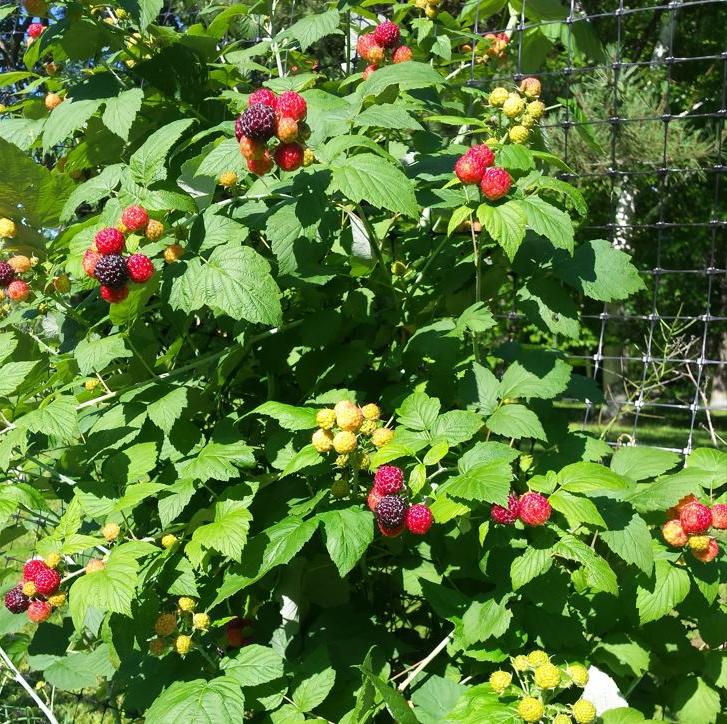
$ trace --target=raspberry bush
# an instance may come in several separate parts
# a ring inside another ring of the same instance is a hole
[[[617,303],[643,287],[628,255],[584,231],[588,210],[580,192],[557,175],[568,168],[551,150],[545,120],[552,98],[535,77],[471,88],[461,72],[474,52],[479,78],[491,78],[510,61],[508,33],[471,35],[472,3],[457,12],[439,1],[397,4],[381,17],[364,8],[334,5],[282,28],[241,5],[206,4],[201,23],[176,29],[153,22],[160,6],[147,1],[104,5],[27,3],[24,66],[0,121],[0,269],[3,375],[0,384],[0,521],[4,527],[0,644],[27,678],[110,701],[124,721],[232,721],[563,722],[716,721],[724,699],[726,455],[700,448],[684,459],[665,451],[610,446],[567,424],[559,400],[599,398],[593,382],[577,374],[556,348],[520,344],[506,313],[520,315],[548,338],[577,338],[582,300]],[[323,68],[315,54],[325,40],[337,49],[335,63]],[[258,25],[271,30],[264,42],[243,44]],[[520,291],[503,305],[512,276]],[[500,4],[483,3],[479,22]],[[604,704],[604,686],[622,694]]]

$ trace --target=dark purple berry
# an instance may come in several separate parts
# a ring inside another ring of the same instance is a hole
[[[275,135],[276,127],[276,119],[275,112],[271,107],[261,104],[255,104],[242,113],[237,120],[236,125],[236,136],[239,141],[244,136],[259,141],[266,141]]]
[[[396,495],[386,495],[381,498],[375,510],[376,519],[384,528],[391,529],[399,528],[405,521],[408,505],[404,499]]]
[[[15,277],[15,272],[13,268],[6,262],[0,260],[0,287],[6,288],[14,279]]]
[[[22,591],[20,586],[11,589],[5,594],[4,601],[5,606],[11,613],[16,614],[22,613],[28,609],[30,603],[30,599]]]
[[[128,278],[128,271],[125,259],[119,255],[112,254],[101,256],[97,261],[94,272],[95,276],[102,285],[114,288],[122,287],[126,282]]]

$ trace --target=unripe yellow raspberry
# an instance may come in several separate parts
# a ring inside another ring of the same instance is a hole
[[[190,651],[192,640],[190,636],[184,635],[179,635],[174,641],[174,647],[177,653],[184,655]]]
[[[497,87],[489,94],[489,101],[491,105],[497,107],[501,107],[508,100],[509,94],[508,90],[503,87]]]
[[[175,243],[170,245],[165,248],[164,253],[164,258],[167,263],[173,263],[179,260],[183,256],[185,252],[184,248],[179,244]]]
[[[333,497],[337,499],[341,499],[347,497],[350,493],[350,485],[348,480],[342,478],[333,482],[330,489]]]
[[[437,7],[431,4],[427,4],[425,8],[425,14],[427,18],[432,19],[438,15],[438,11]]]
[[[394,431],[389,428],[383,427],[374,431],[371,437],[371,441],[375,447],[380,448],[390,443],[394,436]]]
[[[517,655],[512,661],[512,666],[516,671],[521,672],[528,670],[530,667],[527,657],[523,655]]]
[[[44,101],[46,108],[51,111],[61,104],[63,99],[57,94],[51,92],[46,95]]]
[[[549,662],[549,658],[546,652],[540,650],[536,650],[527,655],[527,659],[529,664],[532,668],[536,668],[544,664]]]
[[[71,290],[71,285],[70,280],[68,276],[64,274],[53,278],[52,283],[55,290],[60,293],[67,293]]]
[[[522,125],[514,125],[509,131],[509,137],[512,142],[517,144],[521,144],[528,140],[529,132],[527,128]]]
[[[553,718],[552,724],[573,724],[571,719],[568,715],[564,714],[558,714]]]
[[[48,554],[44,559],[44,561],[49,568],[55,569],[60,563],[62,559],[61,555],[55,551]]]
[[[157,637],[151,640],[148,645],[149,651],[152,655],[157,656],[161,656],[165,652],[167,648],[167,644],[165,640]]]
[[[372,403],[368,403],[361,408],[361,411],[365,419],[371,421],[376,421],[380,419],[381,411],[377,404]]]
[[[308,167],[315,163],[316,159],[315,154],[313,150],[309,148],[305,148],[303,156],[303,166]]]
[[[53,608],[58,608],[64,605],[66,601],[66,594],[61,592],[52,595],[48,597],[48,601]]]
[[[154,219],[150,219],[145,229],[145,238],[151,241],[157,241],[163,237],[165,229],[163,223],[160,222]]]
[[[517,709],[519,715],[525,722],[537,722],[543,717],[544,711],[544,706],[541,700],[532,697],[526,697],[519,701]]]
[[[168,549],[172,547],[177,541],[177,537],[172,534],[165,534],[161,539],[161,544],[163,548]]]
[[[238,177],[236,173],[232,171],[226,171],[221,173],[218,179],[219,184],[224,188],[228,188],[233,186],[238,182]]]
[[[541,83],[536,77],[527,77],[522,80],[520,84],[520,91],[525,94],[526,97],[531,98],[537,98],[541,92]]]
[[[591,702],[581,698],[572,705],[572,711],[573,717],[578,724],[590,724],[595,721],[597,713],[595,707]]]
[[[118,19],[125,19],[128,15],[127,11],[123,8],[118,7],[120,8],[114,8],[114,12],[116,15]]]
[[[353,452],[357,446],[357,439],[355,434],[350,431],[343,430],[335,435],[333,439],[333,447],[336,452],[340,454],[347,454]]]
[[[532,118],[536,119],[540,119],[544,115],[545,109],[545,104],[541,101],[538,100],[530,102],[527,106],[527,112]]]
[[[162,613],[157,617],[154,627],[155,632],[160,636],[168,636],[176,630],[177,624],[177,620],[175,614],[171,613]]]
[[[340,468],[347,467],[350,457],[348,454],[343,454],[336,457],[335,465]]]
[[[357,431],[360,427],[363,420],[363,416],[359,407],[354,403],[346,401],[337,404],[335,408],[337,426],[342,430],[353,432]]]
[[[589,677],[588,671],[585,666],[578,664],[570,664],[567,668],[567,672],[574,684],[580,687],[584,687],[588,683]]]
[[[116,523],[113,522],[105,524],[101,531],[103,536],[107,542],[112,542],[117,539],[120,533],[120,526]]]
[[[4,217],[0,219],[0,238],[14,238],[16,234],[16,226],[14,222],[10,219]]]
[[[526,112],[520,119],[520,124],[523,128],[527,129],[531,129],[536,125],[536,120]]]
[[[84,381],[84,389],[87,391],[92,391],[99,385],[99,380],[95,378],[90,378]]]
[[[709,548],[710,542],[710,536],[700,535],[702,536],[690,536],[688,540],[688,547],[693,551],[701,552],[705,551]]]
[[[499,670],[492,673],[489,678],[489,682],[492,688],[496,693],[501,694],[511,684],[512,676],[509,672]]]
[[[208,613],[194,613],[192,619],[192,623],[193,629],[198,630],[205,630],[209,628],[210,623],[210,619]]]
[[[502,105],[502,109],[505,115],[509,118],[514,118],[522,113],[525,108],[525,101],[516,93],[511,93]]]
[[[331,430],[319,429],[312,434],[312,443],[314,447],[318,452],[322,453],[330,451],[332,449],[334,442],[334,438]]]
[[[378,425],[377,421],[371,420],[364,420],[359,430],[361,434],[369,436],[377,429]]]
[[[493,137],[491,137],[487,139],[484,142],[489,148],[494,150],[499,144],[499,140]]]
[[[28,597],[32,597],[36,595],[37,589],[35,583],[31,581],[28,581],[23,584],[22,589],[21,588],[23,594]]]
[[[358,466],[360,470],[368,470],[370,466],[370,459],[368,455],[364,454],[359,458]]]
[[[119,221],[116,225],[116,227],[115,227],[119,232],[123,234],[128,234],[129,230],[123,222]]]
[[[335,411],[329,408],[319,409],[316,415],[316,424],[321,428],[325,430],[330,430],[335,425],[336,419]]]
[[[558,667],[548,662],[536,668],[534,674],[534,680],[536,685],[542,689],[556,689],[560,683],[561,677],[561,673]]]
[[[180,597],[178,601],[178,606],[181,611],[186,612],[193,612],[196,607],[196,601],[189,597]]]
[[[28,271],[31,267],[31,260],[27,256],[21,255],[16,255],[9,258],[7,262],[13,269],[17,273],[23,273]]]
[[[92,559],[86,564],[85,568],[86,574],[94,574],[104,570],[105,568],[105,564],[103,560],[97,559]]]

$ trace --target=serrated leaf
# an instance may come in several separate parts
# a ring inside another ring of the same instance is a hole
[[[43,678],[52,686],[64,691],[75,691],[96,686],[99,678],[111,678],[115,670],[110,658],[108,645],[102,644],[91,651],[80,651],[71,653],[65,656],[56,658],[48,667],[43,670]]]
[[[411,430],[427,430],[435,421],[439,413],[441,405],[438,399],[429,397],[426,393],[420,392],[416,392],[406,397],[397,410],[397,419],[399,424]]]
[[[550,240],[555,247],[565,249],[572,254],[574,247],[574,233],[572,221],[567,214],[539,197],[530,196],[517,202],[525,212],[528,228]]]
[[[613,570],[605,560],[598,555],[584,542],[572,535],[565,535],[551,548],[552,555],[581,563],[584,576],[592,588],[609,593],[615,596],[618,595],[618,583],[616,575]]]
[[[301,51],[305,52],[309,47],[324,37],[334,34],[342,34],[339,28],[340,16],[337,10],[331,9],[323,13],[308,15],[298,20],[289,27],[280,33],[278,37],[291,37],[298,41]]]
[[[321,671],[308,676],[296,687],[291,696],[294,704],[301,712],[307,712],[311,711],[321,704],[327,697],[334,685],[336,676],[336,672],[333,668],[329,667]]]
[[[25,380],[36,365],[38,361],[19,361],[17,362],[10,362],[2,364],[2,375],[0,378],[0,397],[4,397],[15,391]]]
[[[345,576],[357,563],[373,540],[373,518],[368,511],[357,509],[342,509],[327,511],[318,515],[323,524],[324,537],[327,550],[341,577]]]
[[[604,528],[607,527],[606,523],[595,504],[587,498],[572,494],[565,490],[559,489],[549,497],[549,501],[553,509],[561,513],[566,517],[569,527],[575,528],[583,524],[593,525]]]
[[[550,399],[565,391],[571,376],[572,367],[562,359],[554,358],[550,360],[553,366],[549,368],[532,369],[516,360],[509,365],[502,377],[498,394],[498,398],[537,398]]]
[[[616,450],[611,460],[610,467],[613,471],[632,480],[637,481],[660,475],[677,465],[681,459],[679,454],[652,448],[640,447],[621,447]]]
[[[272,681],[283,676],[284,672],[284,662],[279,653],[272,648],[255,644],[249,644],[243,648],[233,657],[223,659],[220,665],[227,675],[233,678],[242,686],[255,686]]]
[[[563,489],[575,493],[581,493],[591,496],[615,494],[624,494],[632,488],[632,483],[618,475],[610,469],[596,463],[588,462],[579,462],[567,466],[560,471],[558,475]]]
[[[652,482],[639,484],[634,487],[625,497],[636,510],[643,512],[665,510],[675,505],[686,495],[699,493],[701,488],[701,482],[704,478],[701,472],[697,471],[696,475],[688,470],[683,470],[675,474],[664,476]]]
[[[722,451],[709,448],[697,448],[688,456],[685,465],[685,470],[691,473],[699,472],[703,476],[702,485],[705,488],[715,487],[724,484],[727,474],[727,452]]]
[[[215,504],[215,516],[213,522],[197,527],[192,536],[192,542],[205,548],[214,550],[231,559],[239,561],[246,542],[252,515],[245,505],[238,501],[226,500]]]
[[[94,339],[82,339],[75,348],[75,356],[81,373],[86,375],[92,372],[101,372],[115,359],[132,357],[133,353],[126,347],[124,338],[120,333]]]
[[[506,607],[507,598],[499,602],[492,599],[482,602],[474,601],[468,608],[462,618],[463,633],[465,641],[469,644],[486,641],[490,637],[498,638],[507,632],[513,616],[512,612]]]
[[[245,714],[244,698],[238,682],[233,677],[225,676],[209,680],[199,679],[191,681],[175,681],[156,699],[145,715],[145,721],[149,724],[178,724],[183,721],[187,724],[215,724],[225,722],[243,721]]]
[[[445,441],[451,446],[463,443],[473,438],[483,426],[483,420],[477,413],[466,410],[452,410],[437,417],[430,430],[433,441]]]
[[[422,130],[423,128],[405,109],[396,104],[382,104],[378,105],[372,105],[353,118],[353,126],[413,130]]]
[[[38,408],[17,419],[16,426],[20,429],[24,429],[30,432],[43,433],[67,442],[72,441],[78,433],[77,413],[72,398],[66,396],[57,398],[44,407]]]
[[[183,387],[179,387],[173,389],[161,397],[148,404],[147,413],[150,420],[163,431],[169,434],[176,422],[180,420],[181,413],[187,406],[187,389]]]
[[[252,448],[242,441],[231,443],[217,442],[213,440],[207,443],[198,453],[195,458],[183,465],[180,472],[182,476],[200,480],[204,482],[211,479],[221,480],[225,481],[237,476],[237,467],[248,468],[255,466],[255,460]]]
[[[313,408],[295,406],[273,401],[267,401],[253,410],[248,414],[257,414],[271,417],[277,421],[279,425],[285,429],[294,431],[317,428],[316,417],[317,410]]]
[[[182,479],[172,485],[167,487],[165,491],[171,494],[159,499],[158,506],[160,521],[163,527],[167,527],[183,510],[192,498],[195,492],[194,482],[190,479]]]
[[[434,465],[441,461],[446,456],[449,451],[449,445],[447,441],[440,441],[433,444],[431,448],[426,453],[422,461],[424,465]]]
[[[49,152],[56,145],[64,141],[76,131],[82,128],[100,107],[105,99],[89,99],[77,100],[67,99],[53,109],[45,124],[43,131],[43,147],[45,152]]]
[[[123,164],[115,164],[106,167],[96,176],[75,187],[63,207],[60,217],[62,221],[67,221],[72,217],[79,205],[83,203],[93,204],[110,195],[121,181],[123,170]]]
[[[504,460],[493,460],[477,464],[440,486],[437,492],[446,493],[447,496],[468,500],[481,501],[506,505],[513,473],[510,464]]]
[[[366,80],[359,85],[356,91],[357,95],[363,97],[378,95],[391,85],[398,85],[401,90],[408,90],[418,88],[427,88],[446,83],[445,79],[429,64],[413,61],[390,65],[380,68]]]
[[[686,598],[690,588],[690,581],[688,572],[666,560],[656,560],[654,567],[654,574],[650,582],[638,586],[637,592],[636,605],[639,615],[639,620],[642,625],[659,619],[667,615],[682,601]]]
[[[279,476],[282,478],[299,471],[300,470],[318,464],[324,459],[322,455],[316,451],[312,444],[303,448],[290,459]]]
[[[145,95],[140,88],[133,88],[122,92],[116,97],[107,99],[102,117],[102,121],[107,128],[125,141],[128,140],[129,132],[140,109]]]
[[[150,135],[141,147],[132,154],[129,161],[129,167],[132,179],[136,182],[147,187],[155,182],[163,180],[167,177],[167,170],[165,164],[168,154],[185,131],[194,123],[194,119],[180,119],[162,127]]]
[[[522,405],[516,404],[502,405],[488,418],[486,424],[489,429],[496,434],[517,439],[528,437],[546,441],[545,432],[536,414]]]
[[[519,556],[511,563],[510,574],[513,590],[517,590],[528,583],[535,578],[545,573],[551,568],[553,560],[551,550],[547,549],[528,547],[523,554]]]
[[[481,204],[477,210],[477,216],[480,222],[491,237],[502,247],[509,259],[513,260],[524,238],[526,229],[526,214],[517,201],[509,201],[496,206],[486,203]]]
[[[651,535],[649,528],[646,523],[638,514],[630,513],[630,509],[624,506],[609,505],[602,508],[601,510],[608,527],[600,532],[600,537],[613,552],[628,563],[635,565],[648,575],[652,572],[654,560]]]

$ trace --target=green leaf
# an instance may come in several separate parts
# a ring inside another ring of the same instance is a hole
[[[169,434],[175,424],[180,421],[180,417],[183,410],[187,407],[188,397],[188,393],[185,387],[172,388],[172,390],[147,405],[147,413],[150,420],[163,431]]]
[[[296,687],[291,696],[294,704],[301,712],[310,712],[322,703],[329,694],[335,682],[336,673],[333,668],[329,667],[321,671],[308,676]]]
[[[552,555],[578,562],[583,566],[582,570],[589,585],[595,589],[609,593],[615,596],[618,595],[618,584],[616,575],[607,562],[599,556],[584,542],[572,535],[566,535],[551,549]]]
[[[201,678],[191,681],[175,681],[156,699],[151,707],[147,710],[145,720],[149,724],[178,724],[183,721],[187,724],[215,724],[225,722],[242,721],[245,716],[244,697],[236,680],[232,677],[224,676],[207,681]]]
[[[37,361],[20,361],[18,362],[10,362],[2,364],[2,377],[0,377],[0,397],[4,397],[14,392],[26,379],[37,363]]]
[[[423,130],[423,127],[403,108],[396,104],[381,104],[371,106],[354,117],[353,122],[353,126],[413,130]]]
[[[604,466],[590,462],[579,462],[567,466],[559,472],[558,477],[564,490],[575,493],[582,493],[589,496],[608,495],[614,493],[626,492],[633,486],[630,482]]]
[[[119,4],[127,10],[134,18],[138,22],[140,31],[145,31],[148,26],[156,20],[163,8],[163,0],[119,0]]]
[[[391,85],[398,85],[401,91],[419,88],[427,88],[446,83],[445,79],[432,67],[426,63],[410,61],[403,63],[390,65],[380,68],[366,80],[361,83],[355,93],[361,97],[378,95]]]
[[[574,231],[570,217],[564,212],[538,197],[530,196],[516,202],[524,209],[528,228],[550,240],[555,247],[565,249],[572,254],[574,247]]]
[[[683,678],[678,684],[672,696],[671,705],[671,710],[677,714],[677,721],[687,724],[692,724],[698,722],[702,724],[714,724],[723,710],[719,692],[698,676],[691,675]]]
[[[438,399],[429,397],[425,392],[416,392],[404,399],[400,406],[396,411],[397,415],[398,423],[411,430],[428,430],[434,423],[437,418],[441,406]]]
[[[196,457],[182,466],[181,473],[183,477],[198,479],[204,482],[211,479],[227,481],[238,475],[237,467],[248,468],[254,467],[255,461],[252,448],[241,441],[230,443],[217,442],[213,440],[207,443],[199,452]]]
[[[685,465],[685,469],[691,473],[698,472],[703,476],[702,485],[705,488],[715,487],[724,484],[727,468],[727,452],[722,451],[709,448],[697,448],[688,456]]]
[[[511,171],[528,171],[534,167],[533,155],[530,150],[521,145],[513,144],[509,144],[502,147],[496,151],[497,164]]]
[[[461,695],[466,691],[466,687],[450,679],[433,674],[412,694],[411,699],[417,720],[423,724],[440,724],[446,721],[446,715],[454,706]]]
[[[483,419],[475,412],[463,410],[453,410],[440,415],[431,426],[431,433],[433,441],[445,441],[451,446],[457,445],[473,438],[483,426]]]
[[[551,550],[547,549],[528,547],[523,554],[519,556],[511,563],[510,574],[513,590],[517,590],[528,583],[535,578],[545,573],[551,568],[553,560]]]
[[[569,527],[574,528],[580,525],[585,524],[606,528],[607,524],[594,503],[587,498],[572,494],[560,488],[549,497],[549,501],[553,509],[561,513],[566,517]]]
[[[194,123],[194,119],[180,119],[162,127],[150,135],[141,147],[134,152],[130,158],[129,165],[132,179],[137,183],[148,187],[153,183],[167,178],[167,172],[165,165],[168,154],[177,143],[186,130]]]
[[[115,359],[132,357],[133,353],[126,347],[124,338],[120,333],[95,339],[82,339],[75,348],[75,356],[81,373],[87,375],[92,372],[101,372]]]
[[[319,463],[324,459],[322,455],[316,451],[311,443],[303,448],[290,459],[281,473],[280,478],[285,477],[307,467],[310,467]]]
[[[610,468],[619,475],[637,481],[660,475],[677,465],[681,458],[679,454],[647,447],[620,447],[615,451],[610,464]]]
[[[462,223],[470,217],[472,210],[467,206],[459,206],[452,211],[447,228],[447,235],[450,236],[456,231]]]
[[[60,215],[61,221],[68,221],[74,214],[76,210],[82,203],[93,204],[111,195],[121,181],[123,169],[123,164],[115,164],[106,167],[97,175],[78,185],[69,196]]]
[[[506,461],[497,459],[475,465],[463,473],[450,479],[439,487],[437,493],[444,493],[448,496],[468,500],[481,501],[506,505],[513,473],[510,464]]]
[[[205,548],[214,550],[231,559],[239,561],[246,542],[252,515],[248,509],[246,502],[235,500],[224,500],[214,504],[215,513],[213,522],[201,526],[195,530],[192,536],[192,542]]]
[[[29,151],[35,143],[42,132],[46,119],[44,118],[35,119],[25,118],[6,118],[0,120],[0,136],[23,151]]]
[[[343,33],[339,28],[340,16],[337,10],[331,9],[323,13],[304,16],[289,27],[276,36],[276,40],[283,37],[291,37],[298,41],[301,51],[305,52],[309,47],[325,36]]]
[[[284,662],[279,653],[272,648],[255,644],[249,644],[238,652],[234,657],[223,659],[220,665],[227,675],[237,681],[240,686],[254,686],[272,681],[283,676],[284,672]]]
[[[68,396],[57,398],[44,407],[38,408],[26,414],[17,420],[16,425],[19,429],[24,429],[30,432],[41,433],[56,437],[61,440],[68,442],[72,441],[78,434],[77,416],[74,401]]]
[[[675,505],[686,495],[699,493],[703,476],[699,470],[694,474],[688,470],[683,470],[675,474],[662,477],[653,482],[640,484],[634,487],[625,498],[636,509],[642,512],[663,511]]]
[[[104,99],[91,99],[77,100],[67,99],[53,109],[43,129],[43,147],[45,152],[49,152],[55,146],[63,142],[76,131],[82,128],[100,107],[103,103]]]
[[[326,547],[342,578],[354,567],[373,540],[373,518],[368,511],[357,509],[341,509],[324,512],[317,515],[323,524]]]
[[[450,447],[447,441],[441,441],[433,444],[431,448],[426,453],[422,461],[425,466],[430,465],[428,466],[434,465],[441,461],[446,456],[449,451]]]
[[[651,536],[649,528],[644,520],[637,514],[630,514],[629,509],[622,506],[608,506],[601,510],[607,525],[607,529],[600,532],[600,537],[612,551],[626,562],[638,566],[645,574],[650,575],[652,570],[654,561]]]
[[[206,154],[194,173],[195,176],[208,176],[216,179],[223,172],[230,170],[234,171],[239,174],[247,171],[244,161],[240,153],[239,144],[235,138],[225,138],[213,148]],[[205,238],[205,245],[210,245]],[[231,218],[225,221],[232,222]]]
[[[506,607],[507,598],[499,603],[492,598],[484,602],[475,601],[469,607],[462,617],[463,632],[465,640],[468,644],[485,641],[491,637],[498,638],[507,632],[513,616],[512,612]]]
[[[414,193],[412,183],[399,168],[380,157],[368,152],[347,158],[345,162],[337,161],[331,166],[332,174],[332,186],[353,202],[358,203],[363,201],[377,208],[384,208],[393,212],[402,213],[414,219],[419,218],[419,209]]]
[[[107,128],[124,140],[128,140],[129,132],[142,104],[144,97],[143,91],[139,87],[121,92],[118,96],[106,100],[105,108],[101,119]]]
[[[542,426],[536,414],[522,405],[517,404],[501,405],[488,419],[486,424],[489,429],[496,434],[517,439],[528,437],[542,440],[546,440],[546,436]]]
[[[382,678],[372,671],[367,659],[360,668],[364,676],[373,686],[376,691],[383,701],[394,721],[398,724],[418,724],[417,720],[402,694],[398,691],[390,687]]]
[[[498,394],[498,398],[537,398],[550,399],[565,391],[570,380],[572,367],[562,359],[550,359],[552,367],[537,369],[528,368],[527,360],[524,367],[518,359],[510,364],[502,377]]]
[[[277,421],[280,426],[287,430],[293,431],[311,429],[317,427],[316,418],[317,409],[305,407],[298,407],[273,401],[267,401],[253,410],[248,414],[257,414],[271,417]]]
[[[477,210],[477,216],[480,222],[493,239],[502,247],[509,259],[513,260],[524,238],[526,229],[526,215],[522,207],[514,200],[496,206],[486,203],[481,204]]]
[[[74,691],[94,687],[98,684],[98,677],[106,679],[111,678],[115,670],[110,658],[108,645],[102,644],[92,651],[82,651],[71,653],[66,656],[56,658],[51,665],[43,670],[43,678],[52,686],[65,691]]]
[[[161,498],[158,503],[159,515],[162,526],[166,528],[172,521],[176,519],[192,498],[195,492],[195,488],[193,480],[187,479],[181,479],[166,488],[165,491],[171,494]]]
[[[682,601],[686,598],[690,588],[690,581],[688,572],[665,559],[655,561],[654,574],[649,584],[638,586],[636,604],[639,615],[639,620],[642,625],[659,619],[667,615]]]

